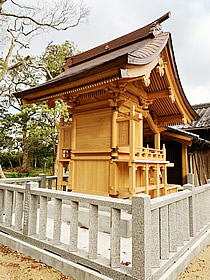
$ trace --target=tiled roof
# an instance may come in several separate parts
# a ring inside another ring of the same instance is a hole
[[[193,122],[192,126],[193,128],[210,127],[210,103],[203,103],[205,104],[200,104],[192,106],[196,112],[200,117],[200,119]]]
[[[184,130],[180,128],[182,126],[180,125],[178,126],[168,126],[167,129],[168,132],[172,132],[172,133],[181,135],[185,136],[190,137],[192,142],[199,145],[199,144],[203,145],[204,144],[208,146],[209,148],[210,146],[210,141],[207,140],[202,138],[198,135],[194,133],[187,131]]]
[[[208,128],[210,128],[210,103],[203,103],[201,104],[193,105],[192,107],[200,117],[198,120],[193,121],[192,125],[191,126],[187,124],[188,125],[180,125],[175,127],[188,130],[200,129],[203,128],[203,129]]]

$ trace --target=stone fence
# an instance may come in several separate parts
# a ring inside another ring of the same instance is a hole
[[[26,186],[22,186],[0,182],[0,231],[12,237],[57,255],[65,259],[89,268],[113,279],[176,279],[178,273],[191,261],[193,254],[189,255],[183,266],[176,270],[171,269],[192,247],[208,233],[208,237],[203,243],[203,247],[210,239],[210,179],[207,184],[196,188],[191,184],[185,185],[183,191],[152,199],[147,195],[141,194],[133,196],[133,200],[126,200],[83,194],[66,192],[34,187],[32,183],[26,183]],[[99,242],[98,235],[98,213],[100,207],[109,207],[111,212],[110,220],[111,230],[109,237],[110,246],[109,256],[104,257],[98,254],[100,247],[104,245]],[[127,211],[132,217],[132,237],[127,241],[130,245],[130,260],[125,264],[122,260],[122,252],[127,249],[122,247],[127,243],[120,235],[121,211]],[[80,236],[78,229],[78,220],[79,206],[84,203],[89,205],[89,224],[87,241],[88,245],[86,250],[79,248]],[[62,207],[63,201],[70,201],[69,215],[70,219],[69,230],[63,230],[62,215]],[[49,230],[48,207],[49,200],[54,200],[54,213],[52,226]],[[5,199],[5,210],[2,204]],[[68,240],[64,242],[63,235]]]
[[[16,178],[12,178],[0,179],[0,183],[7,183],[20,184],[22,185],[27,183],[28,182],[36,182],[38,183],[40,188],[45,188],[52,189],[54,186],[54,189],[57,189],[57,176],[46,176],[46,174],[42,173],[44,174],[41,174],[37,177],[32,177]],[[68,179],[68,176],[63,176],[63,179]]]

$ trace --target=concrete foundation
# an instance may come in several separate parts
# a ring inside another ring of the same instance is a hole
[[[110,224],[111,213],[110,212],[110,208],[102,207],[99,208],[98,221],[98,229],[100,232],[109,233],[111,229]],[[130,238],[132,234],[132,216],[126,212],[122,211],[121,214],[121,237],[128,238]],[[79,226],[83,226],[87,228],[89,228],[89,208],[84,204],[83,204],[79,207],[79,211],[78,220]],[[70,223],[70,215],[71,207],[69,203],[68,202],[64,203],[63,201],[62,208],[62,221],[68,223]],[[53,219],[54,215],[54,201],[49,201],[48,204],[48,218]]]
[[[111,278],[105,276],[95,271],[78,264],[76,264],[72,262],[58,256],[45,250],[40,249],[36,247],[25,242],[19,240],[1,232],[0,233],[0,243],[1,243],[19,252],[31,257],[48,265],[60,271],[64,274],[68,276],[72,277],[76,280],[111,280]]]

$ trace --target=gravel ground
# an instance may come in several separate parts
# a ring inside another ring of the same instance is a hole
[[[185,270],[177,279],[177,280],[181,280],[183,279],[188,280],[188,279],[192,280],[196,279],[197,280],[210,280],[210,244],[202,250],[199,255],[197,255],[193,261]]]
[[[64,275],[60,272],[50,267],[43,263],[15,251],[4,245],[0,245],[0,280],[50,280],[75,280],[72,278]],[[177,279],[178,280],[183,280],[181,279],[190,280],[210,280],[210,244],[207,245],[193,261]]]
[[[15,251],[4,245],[0,245],[0,280],[57,280],[74,280],[73,278],[65,276],[60,272],[52,268],[41,262],[36,261],[36,260],[19,253]]]

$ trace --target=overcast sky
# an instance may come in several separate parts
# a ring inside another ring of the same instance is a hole
[[[49,41],[53,40],[54,43],[62,43],[67,39],[75,42],[79,50],[84,51],[135,30],[149,23],[158,18],[167,12],[171,11],[171,18],[162,23],[163,30],[171,32],[176,60],[181,81],[186,95],[191,104],[210,102],[210,0],[146,0],[83,0],[90,7],[90,11],[89,19],[87,24],[82,24],[76,28],[55,35],[51,32],[40,39],[38,47],[36,43],[36,53],[41,52]]]

